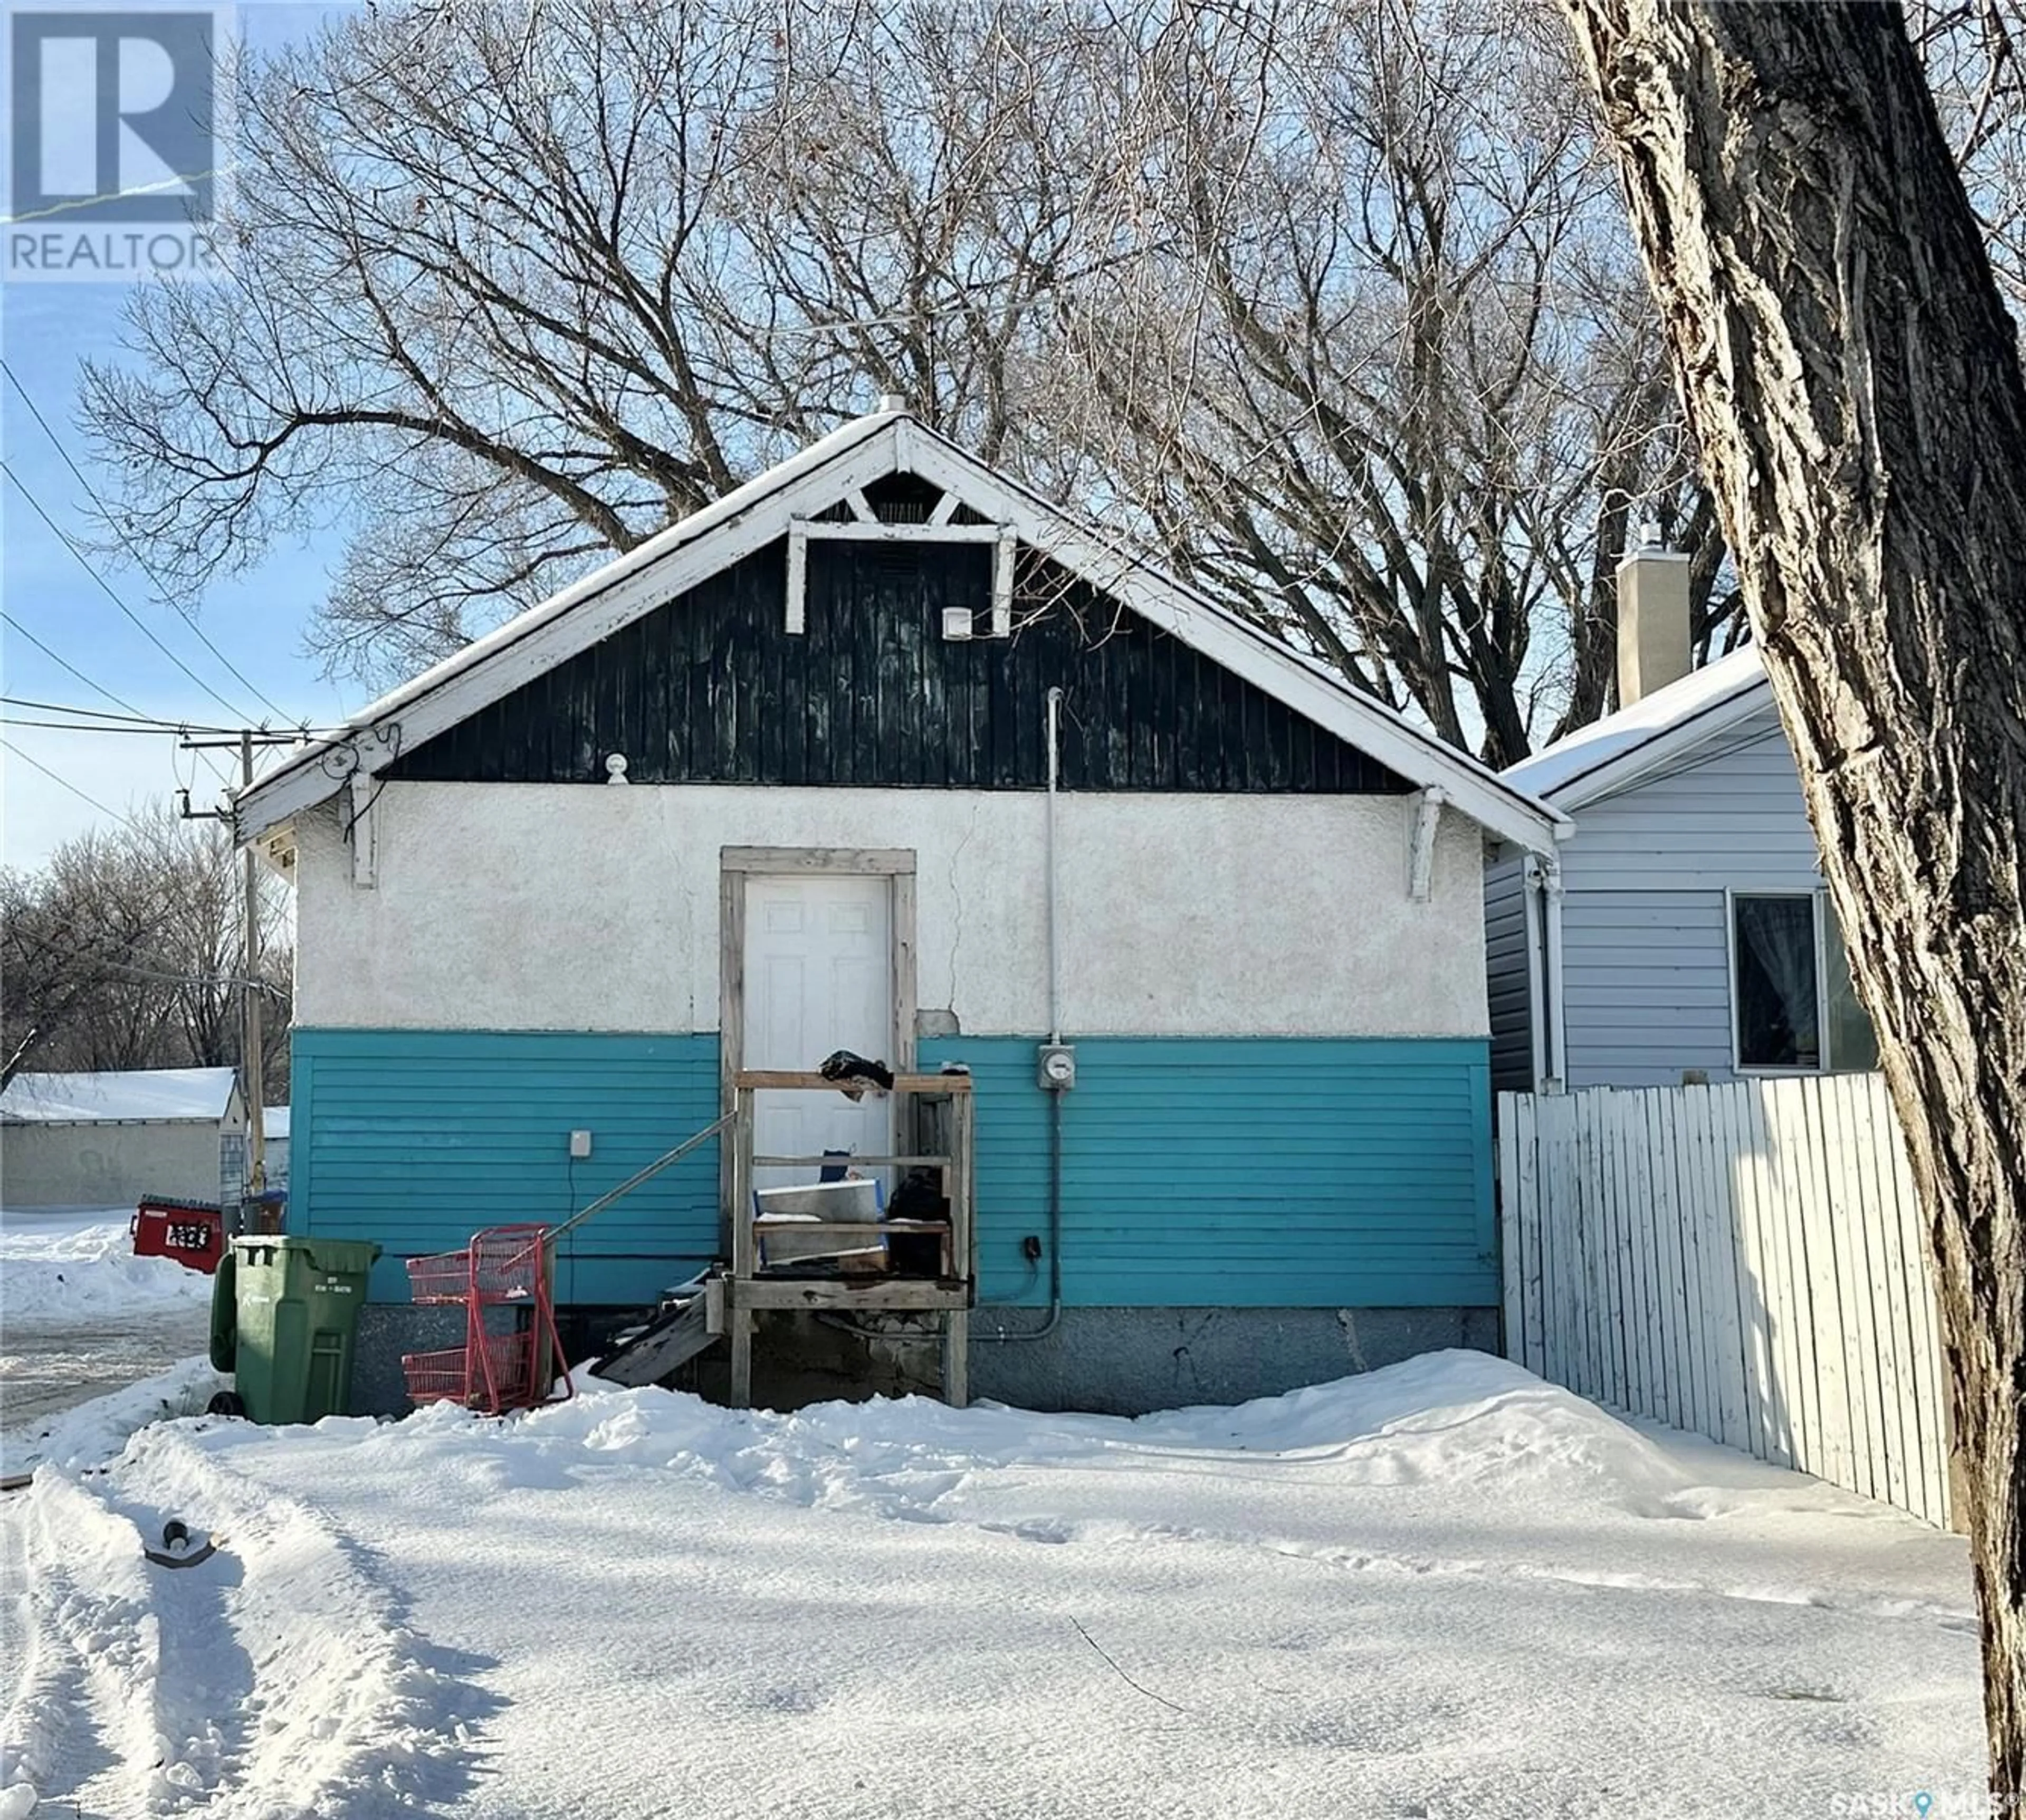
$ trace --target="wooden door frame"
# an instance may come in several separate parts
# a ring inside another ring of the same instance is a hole
[[[735,1078],[744,1063],[745,944],[747,882],[753,875],[812,874],[887,878],[890,888],[890,961],[893,1036],[890,1063],[896,1073],[912,1073],[916,1060],[916,855],[914,849],[742,846],[727,846],[720,849],[720,1112],[728,1114],[735,1107]],[[733,1188],[731,1144],[720,1139],[720,1246],[728,1247]]]

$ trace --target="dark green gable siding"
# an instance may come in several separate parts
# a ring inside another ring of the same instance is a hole
[[[1012,637],[989,638],[991,554],[989,546],[816,541],[809,546],[806,632],[785,631],[785,543],[757,552],[401,757],[389,772],[396,779],[603,783],[606,756],[623,753],[633,782],[1022,790],[1045,786],[1044,716],[1048,689],[1063,687],[1062,783],[1072,790],[1393,794],[1407,790],[1407,781],[1166,632],[1030,554],[1022,555]],[[970,610],[979,635],[967,642],[943,638],[945,609]]]

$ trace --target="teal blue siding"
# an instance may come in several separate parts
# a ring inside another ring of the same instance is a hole
[[[1079,1083],[1064,1105],[1064,1299],[1074,1306],[1490,1306],[1497,1299],[1491,1192],[1488,1044],[1483,1041],[1110,1038],[1079,1040]],[[719,1063],[716,1036],[303,1030],[294,1035],[291,1228],[299,1232],[376,1240],[387,1251],[370,1288],[376,1301],[406,1300],[405,1256],[459,1247],[479,1226],[518,1219],[558,1222],[716,1116]],[[978,1226],[984,1299],[1033,1306],[1046,1301],[1047,1269],[1024,1264],[1021,1239],[1047,1233],[1048,1099],[1034,1084],[1035,1038],[993,1037],[942,1039],[921,1046],[923,1066],[964,1060],[978,1081]],[[565,1243],[558,1290],[567,1303],[642,1303],[718,1254],[717,1155],[713,1144],[602,1215]],[[594,1133],[593,1158],[571,1165],[566,1133],[580,1126]]]
[[[1492,1306],[1498,1295],[1493,1211],[1488,1043],[1480,1039],[1078,1039],[1079,1084],[1064,1103],[1063,1299],[1071,1306]],[[1035,1084],[1035,1039],[993,1037],[940,1039],[921,1046],[923,1066],[967,1062],[976,1079],[981,1296],[1033,1306],[1046,1301],[1046,1264],[1031,1269],[1021,1258],[1022,1238],[1047,1234],[1047,1096]]]
[[[403,1257],[460,1247],[478,1227],[518,1220],[558,1223],[716,1117],[720,1096],[716,1035],[302,1030],[293,1037],[291,1229],[297,1232],[376,1240],[386,1251],[370,1286],[374,1301],[407,1299]],[[643,1303],[718,1254],[718,1156],[713,1142],[619,1203],[566,1240],[558,1264],[558,1300],[579,1303]],[[593,1156],[573,1164],[566,1139],[573,1127],[592,1131]]]

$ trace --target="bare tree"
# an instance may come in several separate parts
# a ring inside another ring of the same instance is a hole
[[[2026,1437],[2020,1390],[2026,1378],[2026,370],[1972,207],[1897,6],[1752,6],[1694,0],[1564,0],[1602,106],[1697,444],[1713,484],[1803,783],[1830,887],[1906,1139],[1933,1244],[1981,1613],[1992,1788],[2009,1801],[2026,1792]]]
[[[2013,0],[1912,0],[1906,9],[1909,33],[1920,55],[1942,127],[1980,227],[1995,274],[2015,315],[2026,315],[2026,20]]]
[[[1606,706],[1615,642],[1610,573],[1632,514],[1661,516],[1703,545],[1698,606],[1708,605],[1718,566],[1713,519],[1698,501],[1650,319],[1560,38],[1538,29],[1545,17],[1465,0],[1313,9],[1263,54],[1232,35],[1175,35],[1155,72],[1144,196],[1148,256],[1120,297],[1092,300],[1081,372],[1112,414],[1125,492],[1150,514],[1155,534],[1198,578],[1376,693],[1501,764],[1523,756],[1538,736],[1593,717]]]
[[[764,105],[750,123],[757,150],[742,186],[740,233],[763,309],[742,325],[785,391],[798,383],[841,403],[856,378],[897,395],[989,461],[1045,469],[1059,322],[1066,302],[1138,256],[1102,232],[1117,212],[1114,184],[1148,27],[1096,8],[909,0],[892,6],[842,8],[791,4],[786,59]]]
[[[316,634],[333,664],[379,676],[407,670],[707,499],[888,388],[989,458],[1194,561],[1203,583],[1458,740],[1516,757],[1538,730],[1604,706],[1612,630],[1596,592],[1628,512],[1672,506],[1696,525],[1681,439],[1567,77],[1534,35],[1512,74],[1490,11],[1305,3],[1260,17],[1179,3],[1129,15],[1092,0],[908,0],[886,9],[731,0],[659,10],[602,0],[371,11],[244,72],[242,175],[229,233],[232,282],[136,292],[126,360],[90,369],[87,419],[121,478],[113,531],[186,591],[310,522],[342,514],[355,530]],[[1494,111],[1484,99],[1516,79],[1527,104]]]
[[[757,392],[724,323],[725,297],[746,294],[724,201],[767,78],[767,7],[644,8],[615,0],[550,5],[391,8],[351,17],[242,72],[241,177],[223,234],[234,282],[137,291],[129,323],[139,363],[87,369],[87,418],[126,481],[118,529],[186,588],[248,559],[272,537],[341,511],[357,532],[321,622],[327,650],[352,669],[403,671],[724,491],[808,421],[776,422],[780,394]]]
[[[244,900],[241,871],[229,838],[217,823],[185,822],[165,805],[138,815],[119,829],[90,833],[62,844],[39,871],[0,871],[0,1044],[16,1066],[61,1071],[236,1064],[240,1059]],[[276,1008],[263,1078],[285,1101],[293,956],[285,891],[263,893],[261,989]]]
[[[1502,762],[1609,707],[1615,645],[1610,575],[1630,521],[1651,516],[1695,554],[1699,642],[1727,640],[1737,624],[1716,514],[1696,477],[1634,256],[1551,14],[1494,0],[1282,0],[1267,8],[1036,0],[709,0],[659,9],[619,0],[480,0],[370,9],[241,71],[240,175],[225,234],[229,282],[135,289],[124,358],[87,369],[85,418],[116,475],[108,547],[148,549],[158,580],[186,595],[306,526],[337,518],[352,534],[313,635],[332,666],[379,679],[411,672],[893,390],[960,440],[1188,567],[1205,588],[1457,742]],[[2001,174],[2017,136],[1998,124],[2017,64],[1974,0],[1932,0],[1932,54],[1957,71],[1965,156]],[[2017,230],[1992,175],[1992,232]]]

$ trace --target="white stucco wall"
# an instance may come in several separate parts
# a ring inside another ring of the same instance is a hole
[[[0,1207],[23,1209],[60,1207],[130,1209],[143,1192],[215,1202],[221,1191],[221,1129],[218,1123],[192,1122],[122,1124],[10,1124],[0,1127]]]
[[[297,1021],[310,1026],[703,1030],[717,1028],[720,851],[725,845],[908,848],[918,855],[918,1004],[956,1011],[967,1033],[1036,1033],[1047,1029],[1043,795],[840,789],[476,785],[393,783],[378,795],[375,885],[356,886],[334,805],[308,814],[298,826]],[[1479,831],[1451,809],[1442,812],[1430,901],[1413,902],[1406,883],[1413,798],[1089,794],[1059,799],[1063,1028],[1076,1034],[1483,1035],[1486,1030]]]

